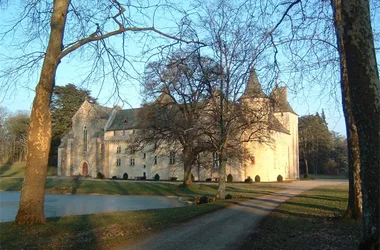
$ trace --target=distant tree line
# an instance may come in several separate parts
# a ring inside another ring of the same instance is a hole
[[[27,145],[27,135],[30,117],[29,113],[26,111],[17,111],[13,113],[3,107],[0,107],[0,163],[22,161],[26,161]]]
[[[319,114],[302,116],[299,119],[299,152],[301,173],[308,175],[309,173],[316,174],[329,174],[348,173],[348,168],[347,139],[343,136],[333,131],[329,131],[324,113],[322,110],[322,115]]]

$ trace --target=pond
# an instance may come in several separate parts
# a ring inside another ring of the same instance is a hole
[[[73,215],[93,214],[97,213],[123,211],[130,211],[165,208],[180,207],[187,206],[188,204],[179,200],[177,197],[153,196],[127,196],[105,195],[77,195],[45,194],[45,204],[44,209],[45,213],[45,217],[57,217]],[[0,222],[5,222],[14,221],[18,208],[20,196],[20,192],[12,192],[6,191],[4,192],[0,192]]]

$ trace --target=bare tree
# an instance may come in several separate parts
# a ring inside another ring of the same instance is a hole
[[[368,1],[344,1],[334,0],[333,7],[336,33],[340,59],[342,89],[347,93],[350,102],[345,103],[347,109],[351,108],[354,121],[357,128],[361,170],[360,170],[363,200],[363,237],[359,247],[361,249],[380,249],[379,191],[380,137],[379,129],[380,125],[380,112],[379,108],[380,92],[380,87],[379,74],[377,66],[370,15],[370,7]]]
[[[261,94],[265,95],[258,81],[255,70],[260,69],[267,78],[273,80],[274,73],[266,63],[265,53],[270,43],[267,35],[262,32],[271,25],[266,23],[263,12],[258,11],[259,3],[248,1],[234,3],[222,0],[201,3],[198,19],[200,26],[200,34],[203,34],[205,42],[208,46],[204,53],[210,53],[219,66],[218,88],[211,93],[214,102],[209,113],[214,124],[208,135],[214,145],[215,151],[219,156],[219,184],[217,196],[223,200],[225,196],[227,153],[229,147],[237,143],[232,143],[237,138],[240,146],[243,140],[262,140],[267,139],[269,101],[265,101]],[[258,88],[257,96],[259,101],[255,102],[254,112],[258,115],[247,120],[241,119],[250,107],[239,97],[249,89],[247,85],[250,81],[254,88]],[[271,81],[265,89],[270,89]],[[247,134],[247,131],[257,132]]]
[[[302,83],[305,82],[313,82],[313,85],[318,85],[321,90],[319,95],[323,98],[327,96],[337,100],[340,93],[342,100],[335,101],[343,103],[343,113],[345,118],[348,141],[349,185],[349,201],[346,213],[347,218],[361,219],[361,182],[360,171],[359,142],[358,135],[352,108],[353,102],[351,101],[350,92],[346,81],[340,81],[338,74],[341,60],[339,58],[338,53],[339,46],[332,42],[336,37],[334,25],[338,20],[334,19],[332,9],[328,1],[296,1],[287,3],[275,2],[271,4],[276,13],[282,15],[281,24],[281,33],[272,34],[272,43],[275,48],[275,60],[281,68],[280,73],[284,73],[290,75],[289,80],[287,83],[292,89],[306,89],[311,87]],[[375,1],[371,1],[371,5],[374,10],[379,8],[379,4]],[[376,11],[373,11],[371,15],[372,20],[376,19]],[[281,51],[283,56],[277,59],[277,54]],[[373,21],[373,25],[378,29],[377,21]]]
[[[188,49],[184,51],[178,51],[172,54],[169,58],[151,63],[147,66],[145,79],[144,91],[144,95],[148,103],[143,106],[139,115],[142,120],[140,121],[141,133],[141,138],[144,143],[157,144],[166,144],[170,149],[172,143],[179,143],[181,151],[184,173],[184,178],[183,185],[190,185],[192,182],[191,173],[192,167],[195,163],[198,155],[202,152],[210,150],[210,144],[205,135],[205,108],[208,104],[209,100],[209,89],[212,89],[216,83],[217,77],[217,64],[208,58],[202,57],[199,53],[199,49]]]
[[[16,34],[26,38],[20,46],[26,48],[38,40],[39,48],[33,51],[24,50],[20,57],[11,59],[10,67],[3,70],[1,76],[2,82],[1,86],[8,89],[22,74],[32,72],[38,69],[40,73],[32,109],[28,137],[28,151],[25,177],[21,193],[20,205],[16,218],[16,223],[42,223],[46,220],[43,212],[44,200],[44,190],[51,136],[51,117],[49,109],[57,69],[63,59],[75,51],[83,52],[84,58],[94,60],[92,72],[96,71],[100,64],[100,73],[111,74],[115,80],[122,79],[121,75],[125,73],[125,65],[128,61],[125,48],[128,44],[127,33],[146,32],[151,32],[169,39],[174,39],[175,43],[187,42],[183,37],[183,28],[173,34],[165,33],[155,28],[155,13],[161,6],[170,7],[164,3],[158,3],[154,5],[135,5],[129,2],[124,3],[118,0],[89,2],[64,0],[57,0],[52,3],[45,1],[26,1],[20,6],[21,14],[5,31],[1,33],[3,39]],[[117,44],[122,46],[113,45],[109,38],[117,36],[121,39]],[[105,73],[106,65],[110,65],[110,71]],[[25,34],[23,27],[27,27],[28,34]]]

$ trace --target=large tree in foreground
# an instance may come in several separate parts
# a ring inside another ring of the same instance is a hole
[[[370,9],[368,0],[350,0],[345,1],[333,0],[333,7],[337,41],[339,49],[342,85],[346,84],[349,92],[350,99],[352,103],[352,111],[358,134],[360,153],[360,173],[362,180],[363,224],[363,236],[359,248],[362,249],[380,249],[380,227],[379,192],[380,140],[380,84],[375,52],[374,47],[374,42],[370,17]]]
[[[110,73],[116,81],[125,72],[125,65],[128,61],[125,48],[128,42],[126,33],[147,32],[153,32],[167,38],[175,39],[177,42],[184,41],[179,38],[183,35],[180,31],[173,36],[161,32],[154,27],[155,19],[161,4],[149,5],[135,5],[127,1],[125,4],[116,0],[108,1],[82,1],[56,0],[52,2],[40,1],[27,1],[20,3],[21,17],[2,32],[2,38],[17,34],[21,37],[26,37],[24,43],[19,47],[25,47],[25,54],[11,61],[10,68],[2,69],[2,86],[8,86],[14,83],[19,74],[39,69],[40,73],[32,108],[28,137],[28,150],[25,176],[22,188],[18,212],[16,218],[16,223],[45,223],[44,208],[44,191],[51,137],[51,123],[50,104],[58,66],[65,57],[75,51],[86,48],[87,53],[82,53],[83,58],[94,61],[92,72],[100,65],[100,72],[105,74]],[[111,41],[104,39],[117,36],[122,40],[113,46]],[[29,51],[38,46],[41,51]],[[110,72],[106,72],[107,65],[111,67]],[[28,46],[37,41],[34,46]],[[171,5],[164,5],[167,9]],[[29,34],[24,34],[26,29]]]

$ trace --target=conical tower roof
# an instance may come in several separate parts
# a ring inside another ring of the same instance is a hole
[[[254,67],[251,67],[249,75],[249,79],[248,79],[246,87],[244,92],[240,99],[245,98],[267,98],[267,96],[263,91],[261,85],[259,81],[256,73]]]
[[[168,88],[166,86],[164,87],[163,87],[160,95],[155,102],[156,103],[165,104],[169,104],[174,102],[172,98],[170,97]]]

